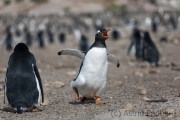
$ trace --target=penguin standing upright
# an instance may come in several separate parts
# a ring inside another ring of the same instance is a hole
[[[64,43],[66,41],[66,37],[65,33],[61,32],[58,37],[59,37],[59,41],[60,43]]]
[[[89,47],[88,44],[88,38],[84,35],[82,35],[80,40],[79,43],[79,49],[82,51],[87,51]]]
[[[70,86],[73,88],[74,92],[74,96],[75,100],[80,100],[83,102],[87,98],[91,99],[95,99],[95,103],[97,104],[101,104],[105,103],[101,100],[100,96],[101,97],[105,90],[106,84],[106,80],[108,65],[108,61],[114,63],[119,67],[119,62],[115,56],[110,54],[107,54],[107,49],[105,41],[107,39],[111,37],[107,35],[107,32],[110,30],[104,29],[100,29],[102,30],[98,30],[95,36],[95,41],[93,44],[85,54],[82,52],[78,50],[73,50],[71,49],[67,50],[63,50],[59,52],[58,51],[58,55],[71,55],[76,56],[82,59],[83,59],[79,72],[79,73],[76,78],[72,81],[71,80]],[[79,93],[84,97],[79,98]]]
[[[120,32],[117,30],[113,30],[111,34],[113,40],[118,40],[120,37]]]
[[[36,63],[36,61],[32,53],[30,53],[27,46],[23,43],[20,43],[16,45],[16,46],[13,53],[11,55],[8,64],[8,66],[6,74],[5,85],[5,94],[7,97],[9,104],[9,108],[12,112],[19,113],[19,114],[26,111],[38,111],[37,105],[38,106],[40,105],[41,97],[42,99],[42,103],[44,99],[43,92],[43,90],[41,80]],[[5,102],[5,97],[4,99],[4,104]]]
[[[143,59],[148,62],[148,63],[153,64],[156,66],[160,65],[159,64],[159,58],[160,54],[156,46],[152,40],[149,34],[150,33],[146,31],[144,32],[143,41],[144,41],[143,44]]]
[[[6,50],[10,51],[11,50],[14,48],[14,43],[13,36],[10,29],[12,27],[8,26],[6,30],[6,37],[4,42],[6,46]]]
[[[39,30],[37,34],[37,41],[38,47],[43,48],[44,48],[44,44],[43,33],[45,33],[41,30]]]
[[[24,30],[25,32],[25,42],[27,46],[31,46],[33,41],[33,38],[30,32],[27,27],[27,25]]]
[[[143,42],[141,37],[141,33],[139,29],[135,28],[134,28],[131,40],[131,43],[128,49],[128,50],[127,54],[130,55],[130,51],[132,53],[134,58],[138,59],[142,59],[143,55]]]
[[[53,43],[54,41],[53,33],[52,32],[50,26],[51,28],[50,24],[48,24],[47,29],[47,34],[49,42],[49,43]]]

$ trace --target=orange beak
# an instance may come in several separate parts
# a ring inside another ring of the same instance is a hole
[[[107,29],[106,31],[102,33],[102,37],[103,36],[107,38],[110,38],[110,35],[109,37],[107,33],[108,33],[109,30],[110,32],[110,29]]]

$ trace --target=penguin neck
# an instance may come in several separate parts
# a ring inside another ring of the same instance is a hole
[[[106,45],[105,40],[100,40],[95,38],[95,41],[93,45],[95,47],[106,48]]]

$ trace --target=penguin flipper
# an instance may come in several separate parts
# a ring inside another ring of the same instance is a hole
[[[38,69],[36,65],[34,65],[34,71],[37,77],[39,84],[41,92],[42,100],[42,104],[44,101],[44,96],[42,84],[41,80]]]
[[[7,76],[8,72],[8,68],[7,68],[5,81],[4,90],[4,105],[5,103],[5,99],[6,93],[5,88],[6,90],[5,86],[6,87]]]
[[[75,56],[81,59],[84,59],[85,55],[86,52],[80,51],[81,50],[71,49],[65,49],[60,51],[59,50],[58,55],[66,55]]]
[[[112,63],[116,65],[118,68],[120,65],[120,63],[116,56],[111,54],[108,54],[107,56],[108,62]]]

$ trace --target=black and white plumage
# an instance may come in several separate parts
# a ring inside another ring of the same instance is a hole
[[[132,54],[133,58],[140,59],[142,59],[143,55],[143,41],[141,35],[141,33],[139,29],[135,28],[133,31],[133,32],[130,45],[128,49],[128,50],[127,54],[130,55],[130,52]]]
[[[144,33],[143,40],[144,41],[143,48],[143,59],[148,62],[148,63],[153,64],[156,66],[160,65],[159,64],[159,60],[160,54],[156,46],[152,40],[150,36],[149,32],[145,31]]]
[[[9,108],[13,111],[17,113],[21,113],[26,111],[30,111],[37,106],[41,105],[40,104],[41,99],[42,97],[42,103],[44,100],[43,91],[41,79],[40,77],[36,63],[36,61],[32,53],[30,53],[27,46],[23,43],[20,43],[16,45],[16,46],[13,53],[11,55],[9,60],[8,65],[5,82],[5,97],[6,95],[9,103]]]
[[[113,55],[107,55],[107,50],[106,46],[105,41],[107,38],[111,38],[107,35],[107,32],[110,30],[102,29],[100,31],[99,29],[95,36],[95,41],[88,51],[86,52],[82,52],[78,50],[68,49],[59,51],[58,54],[59,55],[70,55],[78,57],[82,59],[83,59],[79,72],[78,76],[70,83],[71,86],[75,92],[75,99],[78,99],[79,97],[79,92],[83,97],[81,101],[83,101],[87,98],[95,98],[96,102],[96,104],[100,104],[103,103],[100,98],[101,96],[104,92],[106,84],[106,80],[108,65],[108,59],[109,61],[109,62],[116,63],[117,67],[119,67],[119,62],[115,56]]]

